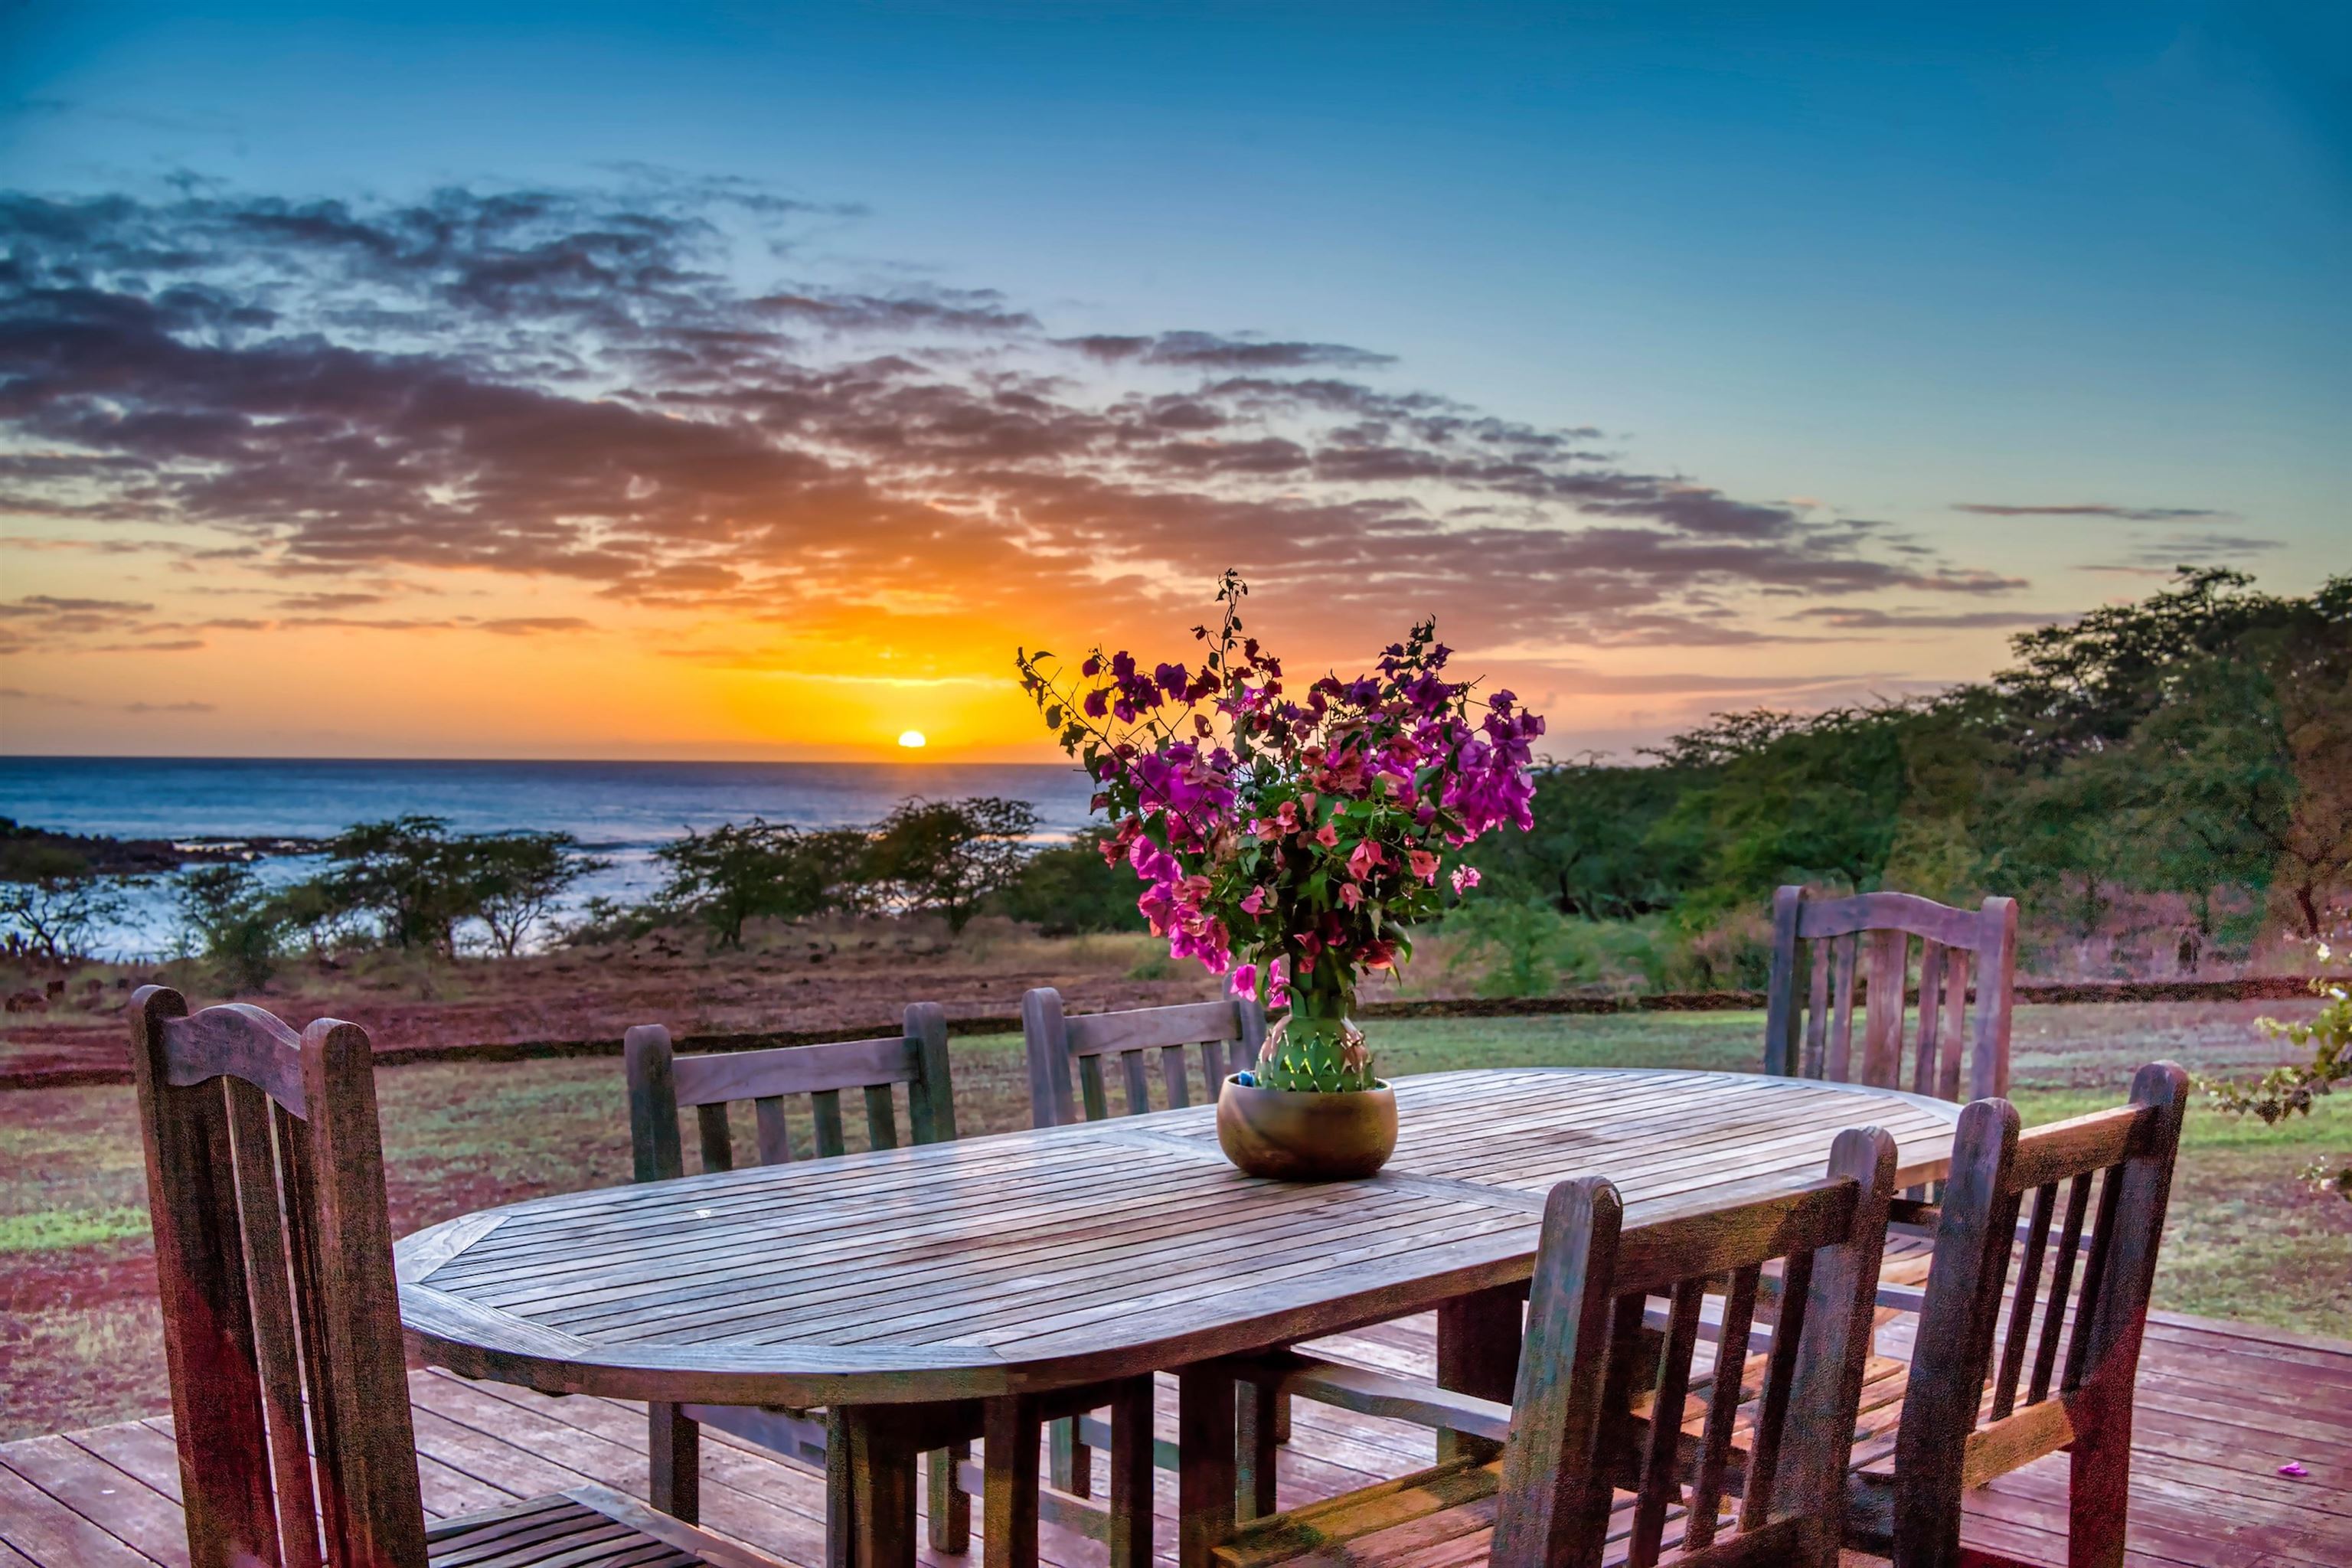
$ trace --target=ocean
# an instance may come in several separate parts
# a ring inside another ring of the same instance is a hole
[[[1090,784],[1074,766],[1022,764],[601,762],[517,762],[0,757],[0,816],[50,830],[131,838],[324,837],[353,824],[413,814],[444,816],[454,831],[550,830],[569,832],[611,867],[578,883],[568,903],[575,910],[592,897],[642,900],[661,880],[655,847],[685,833],[759,816],[803,827],[860,826],[877,821],[903,799],[997,795],[1026,800],[1039,811],[1042,839],[1058,842],[1087,823]],[[171,951],[179,935],[171,885],[160,879],[132,888],[129,915],[101,933],[94,948],[109,957],[154,956]],[[257,868],[272,884],[300,879],[319,868],[314,858],[265,859]]]

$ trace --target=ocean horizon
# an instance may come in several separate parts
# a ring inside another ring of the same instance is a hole
[[[1092,784],[1075,765],[938,762],[721,762],[0,756],[0,816],[55,832],[146,839],[325,837],[355,824],[415,814],[443,817],[459,834],[530,829],[567,832],[609,866],[577,883],[565,905],[569,914],[597,896],[631,903],[649,897],[662,878],[655,849],[677,837],[755,817],[812,829],[875,823],[904,799],[995,795],[1024,800],[1038,811],[1040,841],[1061,841],[1087,824]],[[169,878],[135,884],[127,918],[102,931],[95,946],[104,957],[150,957],[171,952],[181,932]],[[256,868],[274,886],[315,874],[318,857],[271,857]]]

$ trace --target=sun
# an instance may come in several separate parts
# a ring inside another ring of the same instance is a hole
[[[898,738],[898,745],[903,749],[922,749],[928,744],[923,731],[910,729],[901,732]]]

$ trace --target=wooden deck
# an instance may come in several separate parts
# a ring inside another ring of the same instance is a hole
[[[2352,1563],[2352,1344],[2160,1314],[2151,1323],[2139,1381],[2129,1562],[2206,1568],[2342,1568]],[[0,1568],[187,1568],[170,1419],[161,1417],[0,1444]],[[643,1498],[646,1483],[643,1415],[635,1405],[594,1398],[554,1399],[434,1371],[411,1373],[426,1508],[437,1516],[464,1512],[591,1480]],[[712,1433],[704,1446],[705,1523],[798,1565],[823,1563],[823,1495],[819,1476]],[[1298,1502],[1418,1468],[1431,1454],[1427,1431],[1301,1403],[1280,1468],[1283,1501]],[[2039,1563],[2063,1564],[2064,1459],[2055,1456],[1971,1496],[1969,1543]],[[1369,1364],[1427,1376],[1433,1359],[1432,1321],[1424,1317],[1319,1343],[1318,1350]],[[1057,1568],[1099,1563],[1100,1548],[1046,1528],[1043,1555]],[[1173,1478],[1161,1474],[1161,1559],[1172,1561]],[[1163,1389],[1162,1436],[1173,1436],[1173,1385]],[[2309,1472],[2299,1479],[2277,1474],[2291,1460]],[[924,1561],[977,1565],[972,1555]]]

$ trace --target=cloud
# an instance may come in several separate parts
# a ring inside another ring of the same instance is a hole
[[[121,704],[121,711],[136,714],[208,713],[217,711],[216,705],[210,702],[193,700],[156,703],[140,700]]]
[[[1875,609],[1870,607],[1818,605],[1792,613],[1787,619],[1815,621],[1833,630],[1960,629],[2011,628],[2046,625],[2069,618],[2062,615],[2046,612],[2018,610],[1943,613]]]
[[[2003,517],[2086,517],[2145,522],[2183,521],[2228,516],[2232,514],[2214,510],[2186,508],[2137,508],[2102,503],[2041,504],[1953,503],[1952,510],[1966,513]]]
[[[803,225],[841,216],[746,185],[635,171],[612,190],[440,190],[412,203],[345,203],[194,189],[169,198],[0,196],[0,505],[84,537],[119,529],[321,584],[278,598],[279,626],[479,629],[509,636],[589,629],[574,617],[366,619],[387,578],[441,568],[569,583],[645,608],[876,624],[905,595],[951,596],[955,614],[1022,619],[1103,605],[1106,619],[1190,604],[1228,563],[1305,606],[1308,631],[1354,642],[1366,618],[1429,612],[1526,643],[1789,640],[1740,621],[1758,603],[1920,593],[1996,598],[2026,584],[1804,502],[1748,500],[1687,475],[1646,473],[1596,449],[1598,426],[1537,426],[1392,380],[1390,356],[1348,345],[1189,329],[1057,338],[1024,306],[989,289],[856,289],[782,273]],[[131,603],[19,615],[20,635],[72,647],[184,648]],[[778,275],[755,277],[747,250],[775,258]]]

